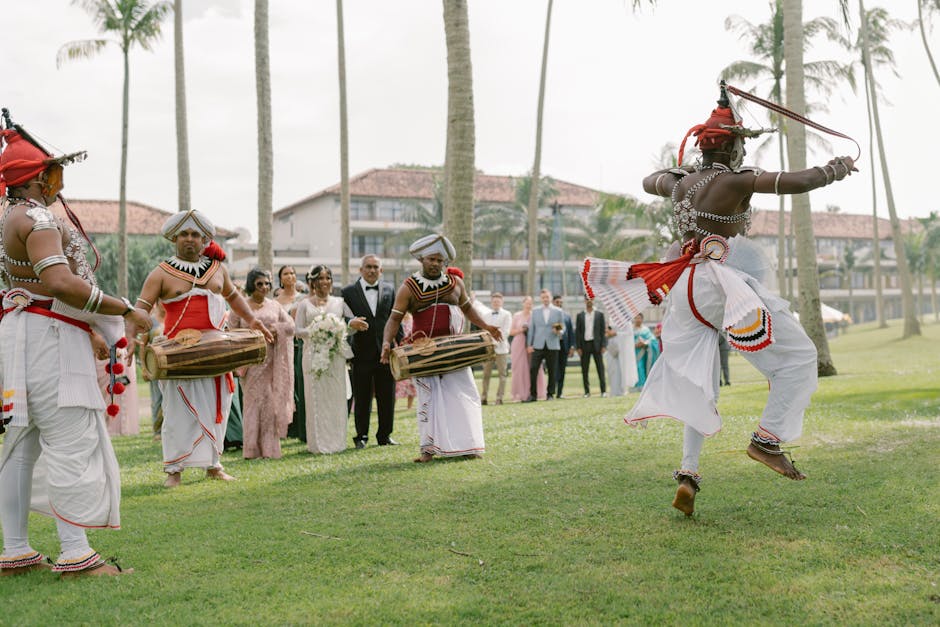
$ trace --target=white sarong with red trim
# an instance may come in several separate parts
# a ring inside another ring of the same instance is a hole
[[[803,413],[816,387],[816,349],[792,314],[786,301],[774,295],[761,284],[760,278],[769,266],[757,246],[743,237],[727,239],[727,250],[714,259],[699,256],[684,268],[677,281],[665,291],[668,295],[662,330],[663,351],[650,373],[639,399],[624,420],[631,424],[658,417],[670,417],[679,420],[704,435],[712,435],[721,429],[721,417],[717,410],[718,390],[718,329],[728,329],[730,344],[769,379],[770,393],[759,427],[783,441],[795,439],[802,433]],[[604,260],[592,260],[584,279],[608,310],[614,309],[626,320],[629,309],[642,310],[649,302],[637,286],[643,284],[641,279],[627,277],[619,268],[620,262],[616,273],[610,271]],[[624,306],[621,295],[626,289],[633,296],[629,308]],[[605,278],[591,283],[592,271]]]
[[[17,288],[42,307],[13,302],[8,291],[3,300],[4,317],[0,323],[0,371],[3,377],[4,415],[11,418],[0,459],[0,478],[22,446],[33,447],[38,440],[40,453],[32,472],[31,509],[77,526],[87,528],[120,528],[120,472],[107,431],[103,399],[97,384],[94,359],[87,329],[89,325],[105,335],[112,344],[123,321],[118,317],[79,312],[63,303]]]
[[[200,379],[168,379],[158,381],[163,398],[164,421],[162,431],[163,464],[165,473],[177,473],[187,467],[223,469],[220,460],[234,388],[231,373],[225,375]],[[202,288],[195,288],[180,296],[162,301],[168,313],[163,327],[174,336],[187,327],[199,330],[221,329],[225,318],[225,301],[220,295]]]
[[[414,378],[417,391],[417,417],[421,452],[444,457],[450,457],[483,454],[485,450],[480,397],[470,367],[445,374]],[[436,305],[441,312],[437,317],[449,315],[449,329],[451,334],[462,333],[464,317],[460,309],[452,305]],[[416,317],[415,333],[424,332],[418,325]]]

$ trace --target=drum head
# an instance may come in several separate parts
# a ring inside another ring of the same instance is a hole
[[[180,331],[174,336],[173,341],[182,346],[188,347],[197,344],[200,340],[203,334],[199,330],[187,328]]]

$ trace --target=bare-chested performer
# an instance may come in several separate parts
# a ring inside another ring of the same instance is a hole
[[[765,408],[747,449],[748,455],[789,479],[802,480],[806,476],[795,467],[780,444],[801,436],[804,411],[817,385],[817,350],[784,301],[760,284],[768,265],[758,247],[744,237],[751,216],[750,199],[754,193],[801,194],[843,179],[856,169],[850,157],[833,158],[826,165],[795,172],[766,172],[754,167],[741,167],[744,138],[758,134],[740,126],[723,89],[718,105],[706,122],[689,129],[702,153],[702,166],[659,170],[643,179],[644,190],[673,200],[676,231],[682,234],[681,248],[677,242],[664,264],[632,264],[592,259],[585,261],[585,288],[598,294],[612,317],[623,324],[645,305],[668,296],[662,330],[663,353],[653,367],[639,399],[624,420],[631,424],[655,417],[673,417],[685,423],[682,464],[673,475],[679,484],[672,506],[691,516],[701,477],[697,471],[705,436],[715,434],[722,426],[716,406],[718,395],[718,332],[726,328],[730,344],[769,380],[770,390]],[[685,139],[678,154],[681,165]],[[633,300],[630,293],[643,295]]]
[[[216,229],[207,217],[198,211],[191,210],[175,214],[163,225],[163,236],[175,244],[177,253],[164,261],[147,276],[137,304],[148,311],[160,300],[165,308],[164,336],[173,339],[182,329],[210,330],[223,328],[227,302],[242,319],[249,322],[248,327],[262,332],[268,343],[273,343],[273,336],[256,317],[230,278],[222,262],[224,254],[212,240]],[[207,477],[227,481],[235,479],[225,472],[220,461],[234,385],[231,373],[220,376],[197,379],[168,379],[159,381],[163,399],[163,415],[162,438],[164,472],[168,475],[164,485],[169,488],[180,485],[182,472],[185,467],[207,468]]]
[[[3,397],[0,425],[8,425],[0,465],[0,518],[3,534],[3,552],[0,556],[0,577],[48,567],[64,576],[116,576],[126,571],[106,562],[88,543],[86,528],[120,528],[120,473],[107,430],[103,399],[97,381],[95,355],[107,356],[109,348],[123,344],[126,321],[145,330],[150,328],[149,317],[126,300],[103,294],[84,255],[83,230],[70,212],[75,228],[55,216],[48,207],[58,199],[63,188],[63,165],[84,156],[82,152],[55,158],[11,120],[5,109],[0,160],[0,198],[4,202],[0,223],[0,273],[9,288],[3,292],[0,331],[0,375]],[[50,566],[43,555],[31,547],[28,532],[30,507],[55,518],[61,549],[57,561]]]
[[[388,363],[391,346],[406,312],[413,314],[413,337],[435,337],[462,333],[465,315],[470,322],[491,334],[497,342],[502,336],[499,328],[485,322],[473,306],[468,291],[459,275],[445,270],[448,262],[454,260],[455,250],[451,242],[442,235],[433,234],[421,238],[411,245],[409,252],[421,262],[421,269],[407,278],[397,292],[394,307],[384,330],[380,362]],[[415,377],[418,399],[417,416],[420,439],[420,456],[413,461],[421,463],[431,461],[435,455],[446,457],[466,456],[479,457],[484,452],[481,401],[469,366],[446,374]]]

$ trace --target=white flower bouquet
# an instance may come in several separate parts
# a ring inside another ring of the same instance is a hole
[[[345,320],[331,313],[326,313],[315,316],[308,327],[309,334],[309,340],[305,345],[309,351],[310,361],[309,372],[316,378],[321,377],[329,368],[334,356],[340,353],[346,355],[344,348],[346,344],[347,330]]]

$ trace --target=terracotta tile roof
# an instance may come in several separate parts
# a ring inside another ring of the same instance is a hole
[[[363,197],[430,200],[434,198],[434,177],[441,175],[441,170],[397,168],[374,168],[350,178],[350,196]],[[475,196],[478,203],[513,203],[516,198],[515,186],[518,179],[523,177],[500,176],[477,173],[475,180]],[[597,204],[599,191],[554,178],[554,187],[558,192],[557,203],[568,206],[593,206]],[[275,215],[281,214],[320,197],[339,194],[340,187],[338,183],[276,211]]]
[[[812,212],[813,228],[815,238],[858,239],[870,239],[873,234],[873,220],[872,215],[824,212]],[[776,237],[778,233],[779,212],[775,210],[755,210],[749,234],[750,238],[762,236]],[[891,224],[887,218],[878,218],[879,239],[891,240]],[[914,219],[901,219],[901,232],[907,234],[911,229],[917,233],[923,227]],[[785,213],[785,227],[789,233],[790,223],[790,211]]]
[[[79,200],[68,200],[69,206],[78,217],[88,235],[116,233],[118,229],[119,200]],[[160,235],[163,224],[173,213],[133,201],[126,201],[128,235]],[[234,232],[217,226],[217,238],[226,239],[237,236]],[[56,202],[51,208],[56,215],[65,217],[65,213],[60,203]]]

